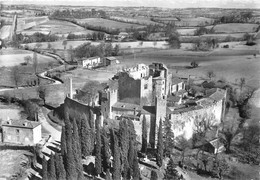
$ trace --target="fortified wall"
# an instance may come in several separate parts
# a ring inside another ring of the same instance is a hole
[[[210,124],[215,125],[217,125],[221,123],[223,113],[224,113],[223,109],[224,99],[223,99],[211,105],[206,107],[198,106],[181,110],[177,110],[177,112],[175,112],[169,115],[171,117],[169,117],[172,123],[172,129],[176,138],[178,136],[182,136],[187,139],[193,138],[192,137],[193,133],[196,128],[195,125],[195,121],[201,122],[200,121],[204,118],[205,118],[210,121],[211,121]]]

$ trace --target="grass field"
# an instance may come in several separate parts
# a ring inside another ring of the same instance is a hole
[[[135,17],[133,18],[127,17],[111,16],[111,19],[120,20],[122,20],[126,22],[130,22],[140,24],[144,25],[142,24],[148,25],[153,24],[151,25],[159,24],[161,24],[150,20],[149,18],[141,17]]]
[[[195,18],[182,18],[181,21],[177,21],[175,22],[176,26],[190,26],[188,27],[201,26],[209,25],[213,24],[214,20],[214,19],[202,17],[199,17]]]
[[[19,65],[24,62],[24,57],[29,56],[33,57],[33,53],[30,51],[23,50],[19,50],[8,48],[6,49],[2,49],[2,51],[3,55],[0,55],[0,67],[9,67]],[[38,63],[40,64],[42,63],[57,62],[56,60],[50,57],[39,54],[37,54],[38,59]]]
[[[189,28],[185,29],[181,28],[183,29],[177,29],[177,32],[181,35],[194,35],[194,34],[196,30],[196,28]]]
[[[249,32],[247,33],[254,32],[257,30],[257,29],[259,25],[255,24],[238,23],[230,23],[228,24],[220,24],[216,25],[213,29],[214,29],[215,33],[244,33]]]
[[[28,34],[30,31],[47,32],[51,32],[51,34],[57,34],[55,33],[62,34],[77,32],[84,32],[85,30],[85,29],[72,23],[65,21],[54,20],[50,20],[48,21],[43,23],[35,26],[29,30],[28,30]],[[27,31],[25,30],[26,31],[22,31],[22,33],[26,33]],[[88,32],[93,32],[91,31],[90,31]]]
[[[223,52],[221,48],[218,56],[208,56],[201,53],[196,55],[195,51],[190,53],[194,53],[189,56],[187,56],[189,53],[184,53],[183,55],[177,54],[181,51],[169,50],[164,50],[146,53],[137,54],[134,60],[133,55],[129,56],[121,57],[119,59],[121,64],[117,66],[131,66],[135,65],[139,63],[151,64],[153,62],[160,62],[165,63],[176,76],[188,77],[188,75],[192,75],[200,77],[206,78],[206,71],[213,70],[216,75],[215,79],[219,79],[223,78],[230,82],[236,82],[240,77],[245,77],[247,84],[258,86],[260,85],[259,79],[260,75],[260,54],[255,58],[251,55],[233,55],[232,53],[228,55],[229,52]],[[186,69],[185,66],[189,66],[192,61],[196,60],[199,64],[199,67],[194,69]],[[178,68],[182,66],[183,68]],[[233,52],[232,50],[229,51]]]
[[[6,25],[2,27],[0,31],[0,37],[1,39],[5,39],[9,37],[11,28],[13,26],[9,25]]]
[[[5,105],[0,103],[0,119],[4,121],[7,120],[9,119],[7,118],[14,119],[19,119],[21,118],[21,114],[20,113],[23,109],[21,107],[11,104],[13,105]]]
[[[119,22],[111,20],[99,18],[88,18],[86,19],[77,19],[77,22],[82,24],[87,23],[93,26],[99,26],[111,29],[121,29],[119,30],[123,31],[127,28],[132,28],[130,27],[138,29],[138,28],[142,28],[145,26],[140,25],[127,23]]]

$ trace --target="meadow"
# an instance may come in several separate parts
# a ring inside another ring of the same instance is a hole
[[[162,24],[160,23],[159,23],[152,21],[148,18],[142,17],[133,17],[135,18],[126,17],[113,16],[109,17],[112,19],[119,20],[126,22],[141,24],[149,25],[151,24],[153,25],[158,24]]]
[[[244,33],[249,32],[247,33],[254,32],[257,30],[257,29],[259,25],[255,24],[241,23],[229,23],[225,24],[219,24],[215,26],[214,25],[214,29],[213,27],[215,33]]]
[[[111,20],[99,18],[87,18],[85,19],[77,19],[77,22],[81,24],[87,23],[88,24],[94,26],[99,26],[111,29],[121,29],[119,30],[123,31],[127,28],[134,28],[139,29],[137,28],[141,28],[145,27],[141,25],[127,23],[119,22]]]

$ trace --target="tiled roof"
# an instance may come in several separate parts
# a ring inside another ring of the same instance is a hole
[[[222,146],[223,146],[223,142],[222,144],[218,138],[217,138],[213,140],[212,139],[209,143],[215,148],[218,148]]]
[[[198,102],[201,106],[206,107],[211,105],[214,104],[214,100],[209,98],[204,98],[197,101],[197,104]]]
[[[138,111],[142,110],[141,106],[136,104],[127,103],[121,102],[117,102],[111,107],[121,109],[134,110],[134,107],[136,110],[140,110]]]
[[[184,81],[183,80],[179,78],[176,78],[176,77],[172,79],[172,85],[175,85],[180,83]]]
[[[32,129],[36,127],[42,123],[38,122],[25,120],[14,120],[10,119],[12,120],[8,120],[4,122],[3,122],[2,126],[17,127],[24,128],[28,128]]]
[[[109,57],[107,57],[105,58],[111,61],[115,61],[118,60],[114,57],[113,56]]]
[[[94,56],[96,57],[92,57],[81,59],[84,60],[91,60],[96,59],[101,57],[98,56]]]
[[[225,90],[217,89],[217,91],[208,97],[216,101],[219,101],[225,97]]]
[[[172,110],[170,114],[177,114],[186,112],[196,110],[202,109],[204,107],[200,106],[190,106],[192,107],[188,107],[174,110],[173,112]]]
[[[142,114],[155,114],[156,113],[156,109],[155,106],[143,106]]]

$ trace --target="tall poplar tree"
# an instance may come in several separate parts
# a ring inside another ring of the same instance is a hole
[[[146,118],[144,115],[142,125],[142,150],[141,151],[146,154],[147,152],[147,129]]]
[[[162,129],[163,131],[162,126],[162,120],[160,119],[159,127],[158,132],[157,147],[157,154],[156,158],[157,164],[160,168],[162,166],[163,156],[163,148],[164,150],[163,145],[163,134]]]
[[[82,161],[81,149],[79,136],[77,123],[75,117],[73,120],[73,139],[72,143],[73,147],[73,152],[75,161],[75,165],[77,172],[77,179],[79,179],[80,180],[84,178],[83,172]]]
[[[45,158],[45,156],[43,156],[42,163],[42,180],[48,180],[48,169],[47,162]]]

